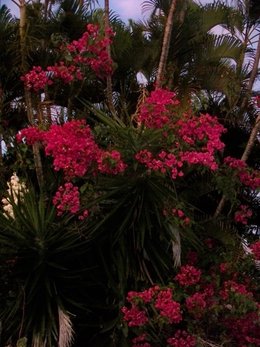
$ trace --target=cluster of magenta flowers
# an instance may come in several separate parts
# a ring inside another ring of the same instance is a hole
[[[253,190],[259,189],[260,185],[260,174],[259,170],[255,170],[250,168],[246,163],[246,162],[240,159],[233,158],[229,156],[224,159],[225,166],[226,165],[232,169],[235,176],[237,176],[241,183],[247,187]]]
[[[238,223],[240,223],[247,226],[249,218],[251,218],[253,214],[252,210],[246,205],[240,205],[238,210],[235,212],[234,216],[234,220]]]
[[[53,85],[55,81],[60,81],[65,84],[69,84],[75,81],[83,80],[86,73],[86,68],[95,73],[95,75],[101,77],[109,75],[112,73],[112,62],[107,51],[107,47],[111,42],[113,35],[114,35],[111,29],[106,30],[105,33],[101,33],[99,27],[93,24],[88,24],[81,38],[61,47],[60,48],[60,52],[66,57],[69,55],[70,59],[60,61],[52,66],[48,66],[45,71],[41,66],[35,66],[28,73],[21,77],[21,79],[27,88],[32,90],[35,92],[44,91],[47,86]]]
[[[251,250],[255,259],[256,260],[260,260],[260,240],[256,241],[250,245]]]
[[[94,176],[99,174],[112,175],[127,175],[138,164],[147,175],[155,174],[175,180],[185,177],[186,172],[193,168],[197,167],[214,172],[220,168],[227,170],[238,177],[242,184],[252,189],[258,188],[260,183],[258,173],[254,170],[249,169],[243,161],[229,157],[225,159],[222,167],[217,154],[223,150],[225,144],[220,140],[225,128],[218,122],[217,118],[206,114],[196,115],[189,109],[185,112],[179,110],[179,103],[174,92],[163,89],[156,89],[144,102],[137,117],[137,126],[136,131],[141,133],[145,127],[161,131],[161,136],[156,149],[142,148],[133,153],[131,158],[127,157],[124,151],[117,150],[116,143],[107,148],[101,148],[98,144],[91,128],[84,120],[75,120],[69,121],[62,125],[52,124],[48,130],[42,130],[35,126],[23,129],[17,134],[17,141],[26,141],[27,145],[32,145],[37,141],[43,145],[46,155],[52,157],[54,170],[63,172],[65,181],[73,184],[73,180],[90,174]],[[172,205],[172,215],[184,226],[190,224],[191,220],[184,211]],[[54,200],[56,206],[60,206],[59,213],[67,211],[79,211],[80,207],[71,208],[69,205],[60,203],[66,190],[62,185],[58,194],[59,198]],[[235,215],[235,221],[245,224],[252,215],[251,211],[242,205]],[[84,40],[72,43],[70,51],[82,52]],[[74,201],[79,201],[78,194],[74,189]],[[96,36],[98,33],[93,29]]]
[[[132,338],[132,347],[150,347],[163,346],[167,347],[176,346],[194,347],[201,344],[198,342],[208,340],[213,342],[226,341],[226,346],[239,347],[249,346],[254,347],[260,346],[260,320],[259,285],[253,277],[249,278],[245,269],[235,268],[233,263],[228,261],[220,263],[220,259],[205,268],[199,268],[197,264],[188,263],[180,267],[179,271],[168,285],[155,285],[141,291],[130,291],[127,296],[125,305],[122,309],[122,320],[129,328]],[[253,259],[259,256],[260,242],[256,241],[249,247],[253,250],[253,255],[247,255],[251,267],[254,267]],[[193,257],[194,262],[198,262],[198,256]]]
[[[248,166],[246,162],[243,160],[231,157],[232,156],[228,156],[224,158],[224,163],[223,168],[225,171],[224,175],[228,175],[229,179],[232,177],[234,182],[241,186],[251,190],[255,191],[259,190],[260,184],[260,174],[259,170],[254,169]],[[239,205],[234,215],[234,219],[236,223],[241,223],[239,224],[247,225],[249,220],[253,215],[252,210],[244,203]]]
[[[163,135],[167,144],[167,149],[163,150],[156,154],[153,153],[147,149],[142,150],[136,154],[136,159],[150,169],[164,174],[170,172],[171,178],[176,179],[184,175],[183,170],[183,166],[188,165],[200,165],[215,170],[219,167],[214,154],[224,149],[224,144],[221,140],[221,135],[225,132],[225,128],[218,122],[217,118],[204,113],[199,116],[194,115],[190,110],[182,113],[178,112],[178,107],[179,103],[174,92],[162,89],[156,89],[146,100],[140,109],[138,117],[138,124],[149,128],[160,129],[164,130]]]
[[[31,127],[23,129],[17,134],[17,141],[20,142],[25,140],[27,144],[32,145],[37,142],[43,146],[46,156],[51,156],[53,159],[53,166],[55,171],[62,171],[64,175],[65,185],[59,187],[53,199],[53,203],[57,208],[59,216],[68,211],[73,214],[77,214],[80,210],[80,195],[78,187],[73,184],[73,179],[79,177],[83,177],[87,174],[97,175],[99,173],[109,175],[115,175],[121,173],[126,169],[127,165],[122,161],[120,153],[114,149],[110,151],[100,148],[96,142],[90,128],[84,120],[74,120],[61,125],[52,124],[48,130],[44,131],[35,127]],[[85,211],[79,218],[85,217],[89,214]]]

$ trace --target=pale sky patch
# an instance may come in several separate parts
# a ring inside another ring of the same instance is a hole
[[[127,22],[129,18],[134,19],[143,19],[144,17],[141,6],[143,2],[143,0],[110,0],[110,8],[120,16],[122,20]]]
[[[134,19],[136,20],[145,18],[143,17],[141,6],[144,0],[110,0],[110,9],[114,11],[117,15],[118,14],[123,21],[128,22],[128,19]],[[18,15],[19,15],[19,10],[17,6],[10,0],[0,0],[0,5],[4,5],[4,4],[11,10],[13,14]],[[104,8],[104,2],[103,0],[99,0],[99,5]]]
[[[146,17],[147,13],[142,13],[142,4],[145,0],[110,0],[110,9],[120,16],[121,19],[127,23],[129,18],[136,20],[142,20]],[[16,15],[17,16],[19,16],[19,10],[17,6],[10,0],[0,0],[0,5],[7,5],[7,7],[11,9],[12,13]],[[212,2],[214,0],[197,0],[195,1],[200,2],[203,4]],[[99,0],[99,5],[104,8],[104,0]]]
[[[14,4],[11,0],[0,0],[0,5],[5,5],[11,10],[12,14],[16,15],[17,17],[19,14],[19,10],[18,6]]]

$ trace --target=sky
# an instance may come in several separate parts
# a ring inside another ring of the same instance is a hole
[[[145,14],[142,13],[142,4],[145,0],[110,0],[110,6],[113,11],[119,14],[123,21],[128,22],[126,21],[130,18],[135,19],[143,19]],[[209,3],[213,2],[213,0],[200,0],[201,4]],[[100,0],[99,3],[102,4],[104,0]]]
[[[126,22],[129,18],[136,19],[143,19],[142,11],[141,6],[143,0],[110,0],[110,7],[114,12],[118,13],[121,19]]]
[[[110,6],[111,10],[120,16],[121,19],[127,23],[130,18],[137,20],[142,19],[144,19],[144,15],[146,15],[142,13],[142,4],[144,0],[110,0]],[[19,12],[17,6],[10,0],[0,0],[1,5],[5,4],[9,8],[10,8],[15,15],[18,15]],[[98,0],[100,7],[104,7],[104,0]],[[214,0],[200,0],[201,3],[209,3],[213,1]]]
[[[141,9],[141,5],[144,0],[110,0],[110,8],[122,18],[122,20],[127,22],[129,18],[138,19],[142,19],[143,17]],[[12,12],[18,15],[17,6],[10,0],[0,0],[1,5],[5,4],[6,6],[12,10]],[[104,0],[98,0],[100,7],[104,7]]]

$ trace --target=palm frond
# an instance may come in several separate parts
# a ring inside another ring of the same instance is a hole
[[[71,320],[67,312],[65,312],[59,307],[58,311],[59,319],[59,336],[58,347],[70,347],[73,341],[73,335],[74,333]]]
[[[170,1],[168,0],[147,0],[142,2],[142,9],[143,13],[150,12],[152,17],[153,16],[158,12],[156,11],[160,11],[165,15],[167,15],[170,5]]]

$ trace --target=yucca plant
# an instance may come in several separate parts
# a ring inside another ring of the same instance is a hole
[[[57,220],[55,209],[51,202],[47,200],[45,194],[35,192],[30,185],[25,189],[21,189],[18,195],[12,193],[6,198],[12,210],[12,215],[5,210],[0,211],[0,226],[1,272],[1,291],[7,290],[3,300],[0,319],[2,324],[2,343],[13,343],[22,337],[26,337],[28,341],[27,346],[38,347],[61,346],[66,347],[71,345],[73,337],[73,329],[69,310],[74,304],[78,305],[78,291],[82,287],[81,279],[84,273],[82,262],[82,257],[86,251],[85,243],[79,232],[80,228],[74,228],[74,224],[70,217]]]

